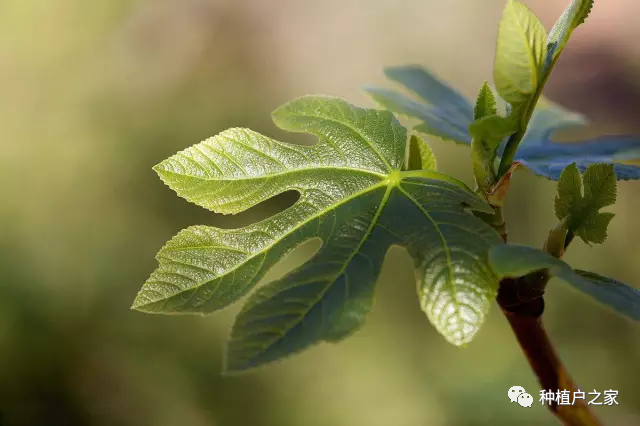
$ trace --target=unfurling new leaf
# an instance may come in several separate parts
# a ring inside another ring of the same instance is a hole
[[[154,313],[208,313],[227,307],[252,290],[273,264],[308,239],[319,237],[323,244],[311,260],[283,277],[260,287],[253,293],[234,322],[226,358],[226,371],[242,371],[303,350],[316,342],[340,340],[360,327],[372,306],[374,289],[385,255],[391,245],[405,246],[415,263],[420,304],[433,324],[450,342],[460,345],[470,341],[478,330],[497,291],[498,282],[487,262],[488,247],[501,242],[496,232],[469,211],[491,212],[491,208],[459,180],[433,171],[434,164],[429,149],[416,137],[412,143],[420,154],[420,170],[402,171],[405,161],[407,131],[390,112],[358,108],[336,98],[307,96],[283,105],[272,114],[276,125],[286,130],[316,135],[320,141],[314,146],[300,146],[280,142],[246,129],[231,129],[179,153],[155,167],[162,180],[184,198],[216,212],[237,213],[285,191],[296,190],[301,196],[293,206],[260,222],[235,230],[196,225],[179,233],[158,254],[159,267],[148,279],[134,302],[134,309]]]
[[[603,277],[595,273],[572,269],[569,265],[545,252],[531,247],[504,244],[492,247],[489,253],[489,259],[492,267],[500,278],[509,277],[514,278],[523,276],[541,270],[548,270],[550,274],[555,276],[570,284],[575,288],[612,308],[618,312],[636,321],[640,321],[640,290],[610,278]]]
[[[503,14],[499,27],[494,69],[494,79],[497,90],[501,97],[512,105],[515,110],[527,109],[533,98],[540,87],[542,80],[542,69],[547,52],[546,31],[539,19],[525,5],[514,0],[509,0]]]
[[[509,119],[497,115],[496,100],[486,81],[481,88],[477,98],[474,110],[474,120],[468,128],[472,138],[471,146],[472,150],[472,165],[477,185],[486,193],[491,191],[497,180],[494,165],[498,148],[503,139],[514,132],[513,126]]]
[[[493,92],[486,81],[485,81],[479,92],[474,109],[474,120],[478,120],[487,117],[492,116],[497,114],[496,100]]]

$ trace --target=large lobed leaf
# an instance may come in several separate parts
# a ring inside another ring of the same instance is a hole
[[[575,129],[588,125],[585,117],[571,112],[544,99],[540,99],[534,111],[526,132],[516,154],[515,159],[539,176],[557,181],[563,169],[574,162],[582,173],[590,164],[601,163],[612,163],[618,180],[640,180],[640,166],[631,163],[640,161],[640,136],[625,136],[609,135],[578,142],[562,143],[553,141],[552,137],[558,130]],[[445,140],[470,145],[472,140],[469,128],[474,121],[472,104],[458,93],[447,87],[449,91],[440,90],[434,91],[438,96],[414,92],[421,97],[420,101],[396,91],[387,89],[371,88],[366,89],[375,101],[383,107],[399,115],[421,121],[414,130]],[[385,72],[389,78],[403,85],[411,90],[419,84],[415,81],[424,80],[432,86],[438,84],[446,87],[444,83],[427,71],[416,66],[387,68]],[[499,151],[499,156],[503,152],[504,144]],[[466,107],[460,107],[464,100]],[[464,115],[459,111],[467,111]]]
[[[360,327],[372,306],[374,289],[385,255],[391,245],[405,246],[415,262],[420,304],[433,324],[451,342],[459,345],[470,341],[481,325],[499,283],[487,262],[488,247],[501,242],[496,232],[468,210],[490,212],[490,207],[461,182],[432,170],[400,171],[405,162],[407,133],[390,112],[358,108],[336,98],[307,96],[290,102],[273,112],[274,123],[285,130],[315,134],[320,141],[314,146],[299,146],[279,142],[247,129],[231,129],[179,153],[155,167],[163,181],[185,199],[216,212],[238,213],[282,192],[294,190],[301,196],[292,207],[260,222],[240,229],[222,229],[204,226],[191,227],[179,233],[158,254],[159,267],[146,282],[134,302],[134,309],[152,313],[208,313],[224,308],[251,291],[277,261],[305,241],[318,236],[323,244],[312,259],[288,274],[255,290],[236,319],[228,347],[226,370],[237,371],[255,367],[299,351],[319,341],[337,341]],[[421,169],[433,167],[432,155],[424,146],[413,166]]]
[[[640,321],[640,290],[627,285],[613,279],[590,272],[572,269],[569,265],[545,252],[531,247],[504,244],[492,247],[489,253],[490,264],[500,278],[509,277],[513,278],[523,276],[536,271],[547,269],[549,273],[563,280],[582,292],[590,296],[618,312],[636,321]]]

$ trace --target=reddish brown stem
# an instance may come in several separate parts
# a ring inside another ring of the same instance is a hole
[[[502,281],[498,297],[498,302],[543,390],[548,391],[569,390],[572,396],[579,389],[572,380],[555,351],[543,326],[541,316],[544,310],[544,302],[542,294],[530,294],[524,298],[521,290],[524,286],[522,280],[506,279]],[[600,422],[590,410],[585,400],[577,399],[573,405],[559,405],[555,402],[551,403],[546,402],[549,409],[567,426],[601,426]]]

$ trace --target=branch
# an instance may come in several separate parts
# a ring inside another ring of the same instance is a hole
[[[537,274],[537,276],[528,276],[517,279],[505,279],[501,282],[497,300],[543,390],[550,391],[567,390],[573,393],[579,390],[556,353],[543,326],[541,317],[544,310],[543,288],[549,277],[545,274]],[[548,406],[552,413],[556,416],[567,426],[601,426],[600,422],[590,410],[585,400],[579,400],[573,405],[559,405],[554,402]],[[528,294],[523,294],[523,289],[527,289]]]
[[[497,300],[543,390],[552,391],[567,390],[573,394],[579,390],[559,358],[543,326],[542,317],[544,310],[544,291],[550,277],[547,271],[540,271],[515,279],[503,279],[500,283]],[[578,400],[572,405],[559,405],[555,402],[549,403],[548,408],[566,426],[603,426],[590,409],[585,400]],[[507,192],[512,174],[519,164],[515,162],[496,186],[497,204],[490,194],[484,194],[494,208],[494,216],[482,218],[497,230],[506,244],[507,232],[502,209],[502,203]],[[560,258],[573,237],[560,225],[555,229],[561,233],[562,241],[556,255]],[[554,240],[553,229],[545,245]]]

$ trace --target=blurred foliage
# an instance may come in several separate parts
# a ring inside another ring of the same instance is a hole
[[[537,384],[499,311],[494,308],[485,327],[466,349],[457,349],[438,336],[418,308],[410,260],[395,248],[387,257],[374,310],[366,327],[340,345],[321,345],[301,355],[246,376],[220,377],[222,348],[235,307],[211,317],[167,317],[138,314],[128,309],[134,296],[156,264],[154,254],[172,236],[191,223],[236,227],[284,208],[293,199],[289,193],[235,217],[220,217],[179,199],[159,181],[150,167],[172,154],[230,126],[248,127],[282,140],[305,143],[309,140],[279,132],[270,122],[270,111],[287,99],[309,93],[327,93],[370,105],[359,89],[363,83],[383,82],[382,65],[420,63],[438,72],[470,98],[491,71],[496,26],[504,2],[410,0],[401,6],[389,0],[364,1],[138,0],[28,2],[21,0],[3,0],[0,4],[0,126],[2,133],[0,176],[5,184],[0,209],[0,408],[2,426],[25,425],[336,425],[447,425],[556,424],[538,402],[529,410],[508,403],[507,388],[518,384],[537,396]],[[640,424],[640,329],[554,279],[548,291],[547,327],[573,377],[587,390],[618,389],[620,406],[595,408],[607,425]],[[581,102],[570,106],[592,115],[596,130],[637,131],[637,117],[627,111],[637,104],[640,54],[629,35],[639,35],[632,21],[605,23],[611,17],[633,16],[635,2],[600,2],[557,68],[562,71],[551,82],[549,97]],[[608,243],[593,249],[577,243],[566,256],[569,263],[640,286],[640,228],[634,219],[640,203],[635,183],[622,182]],[[540,246],[553,223],[553,183],[518,173],[507,207],[512,242]],[[470,180],[470,162],[465,148],[432,142],[442,170]],[[548,26],[565,4],[528,2]],[[313,248],[307,247],[291,255],[278,270],[300,261]],[[614,27],[627,38],[606,36],[603,47],[592,42]],[[607,61],[589,55],[593,50],[619,56]]]

